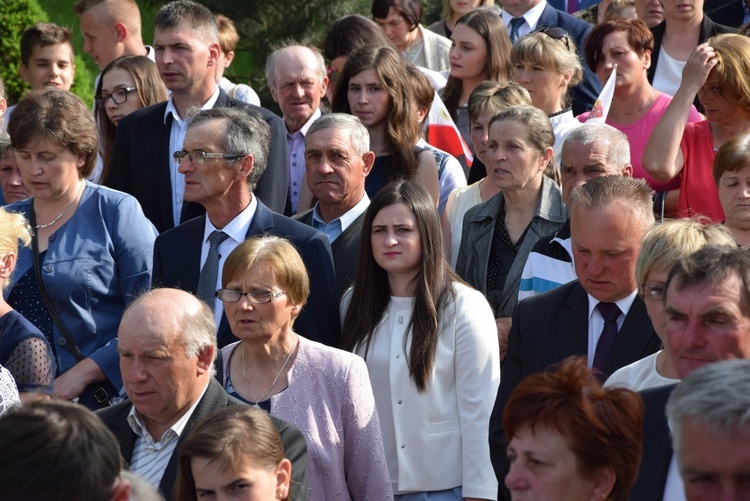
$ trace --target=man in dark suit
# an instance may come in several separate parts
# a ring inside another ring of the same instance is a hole
[[[365,190],[365,179],[373,165],[375,156],[369,149],[369,132],[353,114],[326,114],[312,124],[305,139],[306,145],[305,152],[307,183],[317,202],[314,208],[299,215],[296,219],[325,233],[332,247],[336,275],[338,298],[352,284],[355,274],[365,212],[370,202]]]
[[[154,45],[159,72],[171,95],[168,101],[131,113],[119,123],[111,168],[105,185],[136,196],[145,213],[160,233],[202,213],[203,209],[198,204],[184,203],[184,179],[178,172],[172,154],[181,149],[189,117],[194,108],[231,107],[242,107],[258,112],[271,127],[270,156],[265,174],[258,184],[257,194],[272,210],[283,211],[286,202],[287,168],[286,134],[283,121],[270,111],[231,99],[215,83],[215,70],[220,50],[216,23],[213,15],[206,7],[190,1],[177,0],[162,7],[155,19]]]
[[[707,16],[714,22],[725,26],[737,28],[750,21],[750,6],[746,0],[731,0],[723,5],[715,8],[707,12]]]
[[[635,266],[642,236],[654,223],[650,189],[644,181],[622,176],[605,176],[593,179],[573,190],[570,195],[571,216],[570,221],[572,249],[577,280],[545,293],[520,301],[513,314],[506,359],[502,369],[501,382],[490,422],[491,457],[501,488],[500,499],[511,499],[503,481],[508,467],[502,423],[502,411],[513,389],[526,376],[544,370],[570,356],[587,356],[589,365],[606,377],[616,370],[657,351],[660,345],[643,302],[638,296],[635,275]]]
[[[720,360],[750,358],[750,256],[746,250],[733,247],[707,246],[677,263],[670,272],[665,288],[665,349],[669,350],[678,376],[682,379],[696,369]],[[644,391],[642,395],[644,403],[644,433],[643,456],[635,486],[631,492],[631,499],[672,499],[683,491],[669,436],[669,426],[665,413],[666,404],[675,385]]]
[[[540,27],[546,26],[559,27],[568,32],[575,42],[577,51],[581,60],[584,72],[582,82],[573,89],[572,107],[574,116],[590,110],[601,92],[602,86],[594,72],[587,65],[583,50],[585,39],[593,28],[590,24],[567,13],[557,9],[544,0],[510,0],[503,2],[502,18],[506,25],[512,42],[524,35]],[[514,25],[518,25],[517,29]]]
[[[215,327],[212,313],[206,305],[188,293],[173,289],[158,289],[146,293],[135,301],[124,313],[118,332],[118,349],[124,388],[129,400],[99,411],[98,415],[117,438],[127,468],[159,488],[168,500],[174,499],[173,488],[177,474],[179,450],[194,426],[211,411],[231,405],[245,405],[227,394],[213,376],[213,365],[217,350],[214,331]],[[292,499],[307,499],[304,488],[307,457],[305,440],[298,429],[281,420],[271,417],[282,438],[286,457],[293,463],[293,482]]]
[[[221,287],[221,272],[225,259],[242,241],[255,235],[272,234],[289,239],[300,253],[310,276],[311,290],[307,303],[295,323],[295,330],[307,338],[332,346],[338,346],[340,326],[333,265],[330,246],[324,235],[308,226],[271,211],[254,195],[253,188],[263,172],[266,164],[269,128],[261,118],[237,108],[215,108],[201,111],[192,117],[184,142],[184,149],[176,154],[181,159],[179,171],[185,178],[185,200],[201,204],[207,213],[160,235],[155,242],[152,281],[155,286],[177,287],[195,293],[212,306],[219,329],[217,334],[220,348],[236,340],[231,332],[221,302],[212,294]],[[211,239],[215,231],[226,238],[212,248]],[[206,262],[214,262],[213,277],[207,278]],[[201,289],[201,274],[205,285]]]

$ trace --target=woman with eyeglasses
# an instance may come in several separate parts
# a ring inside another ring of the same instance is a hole
[[[126,55],[114,60],[105,67],[100,76],[96,91],[96,118],[99,129],[100,151],[102,156],[103,168],[99,183],[104,183],[108,175],[113,153],[116,127],[120,120],[136,110],[168,100],[167,90],[160,77],[155,64],[145,56]]]
[[[577,53],[574,41],[563,28],[544,26],[520,38],[513,46],[510,55],[514,73],[514,80],[529,92],[533,105],[547,114],[551,122],[555,138],[554,149],[555,158],[559,161],[563,143],[569,132],[582,125],[573,115],[570,105],[569,89],[581,82],[583,74],[582,66]]]
[[[679,379],[673,365],[665,334],[665,308],[663,298],[665,286],[670,269],[678,261],[707,245],[735,245],[731,233],[721,226],[704,224],[690,219],[667,220],[654,227],[644,236],[635,271],[639,294],[643,299],[654,328],[665,349],[618,370],[609,377],[605,383],[605,387],[621,386],[637,391],[677,383]]]
[[[651,176],[643,166],[642,159],[647,141],[673,97],[656,90],[649,82],[647,72],[651,65],[651,55],[654,45],[652,33],[642,20],[608,19],[594,28],[585,43],[584,51],[588,65],[596,74],[602,84],[606,83],[616,66],[615,90],[606,123],[619,130],[628,137],[634,177],[646,179],[652,189],[658,193],[656,211],[670,215],[676,212],[679,184],[679,179],[668,181],[658,180]],[[694,107],[690,107],[687,122],[701,121],[700,115]],[[578,119],[585,122],[588,118],[589,113],[583,113]]]
[[[366,365],[362,359],[352,354],[308,340],[294,333],[293,325],[308,297],[309,281],[306,268],[295,248],[286,240],[271,235],[245,240],[228,257],[222,271],[222,288],[216,294],[222,302],[232,332],[240,341],[223,348],[224,386],[228,393],[298,427],[305,436],[308,449],[307,481],[308,497],[311,501],[352,500],[382,500],[393,498],[386,464],[378,417]]]
[[[32,197],[8,206],[8,210],[23,213],[33,230],[32,247],[19,249],[17,265],[6,294],[8,304],[36,326],[46,337],[53,349],[57,365],[53,396],[69,400],[77,399],[94,410],[117,397],[122,384],[115,338],[125,305],[139,292],[150,288],[153,246],[156,232],[134,197],[85,181],[95,165],[98,147],[96,126],[89,110],[78,97],[66,91],[49,89],[28,93],[18,104],[7,126],[22,178]]]

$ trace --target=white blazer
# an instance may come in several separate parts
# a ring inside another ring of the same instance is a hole
[[[462,485],[462,496],[496,500],[498,484],[490,460],[488,436],[489,418],[495,401],[500,380],[500,364],[497,332],[494,316],[484,296],[477,291],[457,282],[454,287],[457,301],[444,309],[439,322],[440,333],[429,386],[423,394],[419,392],[411,379],[403,348],[404,342],[403,336],[392,339],[389,373],[392,408],[397,411],[391,416],[380,415],[380,420],[393,419],[397,443],[398,473],[398,488],[400,492],[444,490]],[[341,307],[343,317],[351,298],[351,290],[344,295]],[[378,329],[387,319],[387,313],[379,324]]]

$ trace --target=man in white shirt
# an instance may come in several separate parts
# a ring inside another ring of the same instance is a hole
[[[135,111],[119,122],[110,173],[106,182],[108,186],[133,195],[140,203],[145,213],[160,233],[203,213],[201,205],[187,203],[184,199],[185,181],[173,157],[174,152],[181,150],[190,115],[197,109],[208,109],[218,107],[240,107],[260,113],[271,129],[268,167],[256,190],[256,195],[273,210],[283,210],[286,199],[286,148],[282,120],[270,111],[232,99],[217,86],[215,79],[215,67],[219,58],[220,48],[216,21],[212,13],[204,6],[188,0],[177,0],[164,5],[156,15],[154,42],[157,66],[161,77],[171,94],[169,101]]]
[[[665,349],[669,350],[678,376],[682,379],[700,368],[722,360],[750,358],[750,256],[746,250],[738,247],[707,246],[678,262],[671,270],[665,288]],[[696,470],[703,469],[702,479],[712,478],[711,489],[719,489],[719,478],[724,483],[727,479],[724,474],[710,471],[715,466],[716,452],[723,459],[734,459],[729,450],[717,449],[717,452],[704,451],[705,455],[696,465],[702,465],[691,472],[673,454],[669,437],[670,427],[664,412],[667,400],[676,386],[672,385],[642,392],[644,404],[644,438],[643,457],[638,478],[631,494],[632,499],[647,499],[671,501],[706,499],[738,499],[721,497],[718,490],[712,490],[712,496],[698,497],[699,482],[690,482]],[[726,379],[723,385],[736,386],[737,390],[747,393],[747,388],[738,381]],[[684,432],[675,436],[675,440],[684,440]],[[727,460],[724,467],[731,465]]]
[[[603,378],[620,368],[657,351],[661,343],[654,330],[642,299],[638,296],[635,275],[635,266],[643,235],[654,223],[650,190],[645,181],[621,176],[605,176],[593,179],[574,189],[570,195],[570,212],[571,242],[577,279],[554,290],[520,301],[513,314],[506,359],[502,369],[501,384],[490,421],[491,458],[503,492],[507,461],[502,423],[502,411],[512,391],[523,378],[533,373],[540,372],[570,356],[586,356],[588,363]],[[506,489],[503,499],[511,499]]]
[[[304,180],[305,168],[304,152],[305,148],[305,136],[312,123],[321,116],[320,102],[326,91],[329,82],[323,57],[318,49],[300,45],[289,45],[273,52],[267,61],[267,81],[274,101],[278,103],[281,109],[287,132],[287,144],[289,152],[289,192],[290,214],[296,214]]]
[[[182,150],[177,155],[180,175],[185,179],[185,201],[202,205],[207,213],[160,235],[155,242],[152,281],[155,286],[177,287],[195,293],[213,308],[217,321],[219,346],[223,347],[236,340],[231,331],[221,303],[214,295],[221,286],[221,272],[227,257],[244,240],[260,234],[272,234],[286,238],[298,249],[310,276],[311,288],[307,303],[295,322],[295,331],[308,338],[331,346],[338,346],[340,326],[333,265],[329,243],[323,234],[305,225],[270,210],[255,194],[256,183],[264,176],[268,156],[269,128],[259,115],[236,108],[215,108],[199,112],[191,118]]]
[[[370,202],[365,190],[365,180],[374,163],[375,155],[369,148],[369,132],[356,116],[347,114],[333,113],[322,116],[309,129],[305,139],[306,145],[305,156],[308,185],[317,202],[314,208],[298,215],[296,219],[324,233],[332,246],[338,297],[352,284],[355,274],[365,212]]]
[[[167,500],[173,499],[173,487],[176,479],[179,448],[195,425],[211,411],[231,405],[244,405],[239,401],[229,396],[214,378],[214,362],[217,352],[213,315],[207,306],[189,293],[174,289],[156,289],[141,296],[124,312],[118,332],[118,349],[125,392],[129,399],[99,412],[99,416],[110,429],[119,441],[123,458],[130,470],[161,490]],[[287,456],[292,462],[301,461],[303,471],[307,460],[304,439],[299,430],[278,419],[273,418],[282,438]],[[304,471],[299,480],[304,482]]]

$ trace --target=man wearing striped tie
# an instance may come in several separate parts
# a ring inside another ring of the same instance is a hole
[[[131,471],[161,490],[167,500],[173,499],[173,488],[177,473],[179,449],[195,425],[211,411],[231,405],[246,405],[227,394],[214,377],[214,361],[217,353],[214,314],[206,304],[187,292],[165,288],[150,291],[137,298],[124,313],[118,333],[118,349],[124,388],[129,400],[100,411],[99,416],[118,439],[124,461]],[[280,433],[287,457],[292,463],[292,500],[306,499],[305,478],[307,455],[304,437],[298,429],[281,420],[270,416]]]

